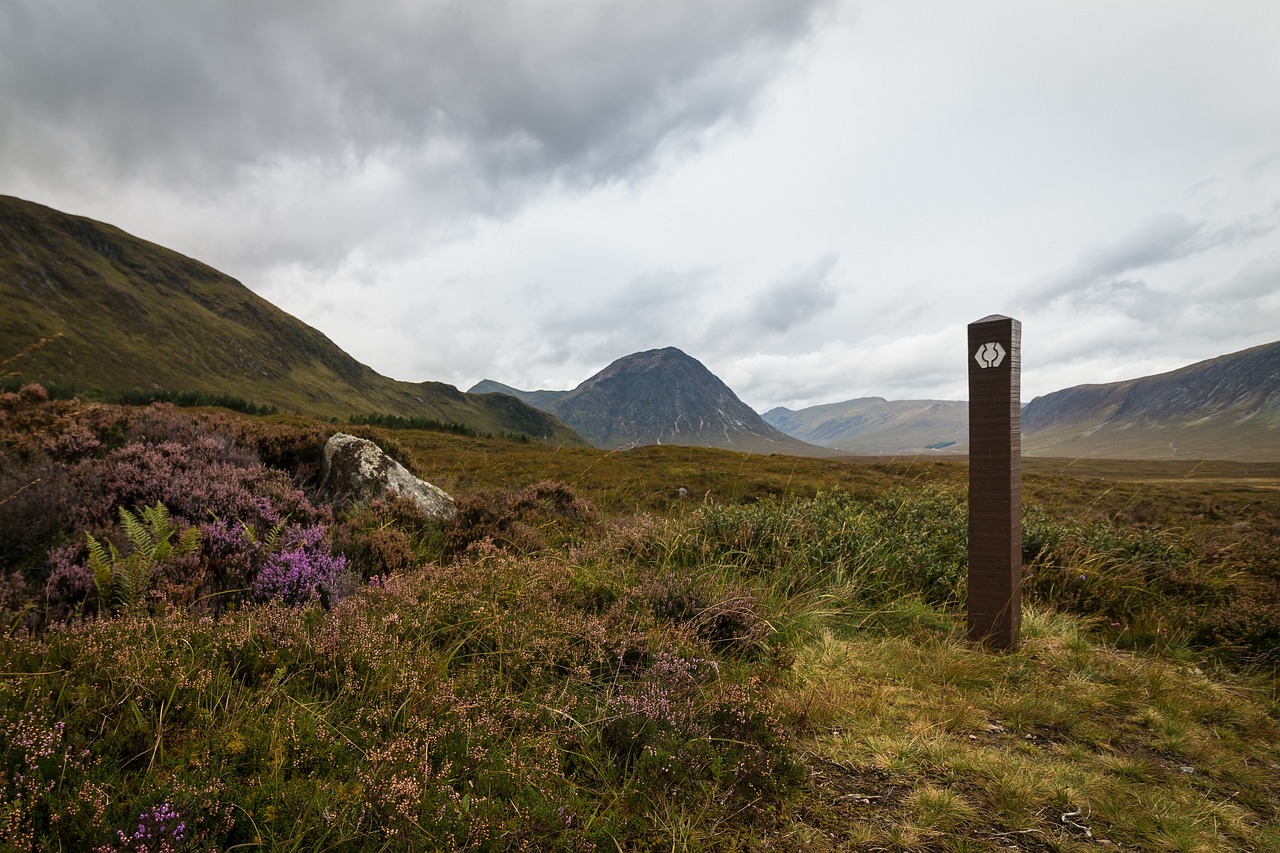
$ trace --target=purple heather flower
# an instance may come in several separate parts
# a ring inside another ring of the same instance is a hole
[[[295,604],[324,600],[336,595],[338,578],[346,566],[345,556],[334,555],[323,549],[321,544],[327,530],[321,525],[306,527],[294,525],[286,533],[284,550],[272,555],[259,573],[253,590],[259,598],[277,600]]]

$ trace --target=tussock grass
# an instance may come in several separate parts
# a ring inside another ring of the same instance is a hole
[[[1195,667],[1098,643],[1076,619],[1034,607],[1025,614],[1026,638],[1020,651],[999,655],[979,651],[963,642],[960,624],[948,635],[923,642],[916,636],[823,636],[797,657],[795,698],[810,725],[805,748],[816,771],[790,817],[815,833],[868,845],[936,850],[1003,849],[1093,849],[1100,843],[1145,850],[1263,850],[1275,841],[1280,773],[1276,705],[1257,681],[1238,676],[1207,677]]]

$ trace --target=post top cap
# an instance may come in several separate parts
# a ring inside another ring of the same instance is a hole
[[[992,314],[975,321],[974,324],[978,323],[982,323],[996,321],[1008,320],[1013,319],[1007,316],[998,314]]]

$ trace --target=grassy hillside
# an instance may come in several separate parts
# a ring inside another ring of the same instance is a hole
[[[959,462],[805,459],[667,447],[615,452],[423,431],[359,427],[417,472],[455,493],[459,518],[441,526],[397,502],[333,508],[314,491],[320,448],[333,426],[302,417],[50,402],[35,389],[0,397],[0,619],[0,849],[428,849],[902,851],[1270,850],[1280,848],[1280,607],[1280,467],[1030,460],[1026,476],[1024,644],[1015,652],[991,653],[964,641],[965,466]],[[144,512],[156,537],[143,537],[120,510]],[[95,565],[87,537],[115,549]],[[156,545],[189,541],[200,532],[195,552]]]
[[[1236,413],[1222,413],[1205,416],[1172,416],[1159,421],[1110,423],[1093,421],[1049,426],[1024,433],[1024,452],[1030,455],[1127,459],[1201,460],[1254,460],[1262,462],[1280,462],[1280,421],[1262,419],[1244,420]]]
[[[968,452],[968,409],[967,402],[927,400],[886,401],[882,398],[862,398],[854,400],[816,406],[796,411],[779,407],[762,415],[768,423],[788,434],[804,441],[854,454],[906,454],[932,452],[951,454]]]
[[[1023,411],[1024,451],[1030,454],[1145,459],[1222,459],[1280,462],[1280,341],[1221,356],[1162,374],[1109,384],[1077,386],[1040,397],[1027,404]]]
[[[403,383],[382,376],[351,358],[321,333],[271,305],[238,282],[205,265],[104,224],[9,197],[0,197],[0,359],[16,355],[44,339],[48,342],[7,365],[3,373],[19,373],[21,381],[86,390],[198,391],[325,417],[375,413],[461,424],[480,432],[515,432],[562,443],[582,443],[572,432],[547,414],[506,398],[466,395],[443,382]]]

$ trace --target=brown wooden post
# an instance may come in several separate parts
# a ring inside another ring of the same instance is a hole
[[[969,508],[968,635],[970,640],[1005,650],[1019,643],[1021,615],[1021,505],[1020,482],[1021,442],[1020,387],[1020,322],[1007,316],[991,315],[968,325],[969,427]]]

